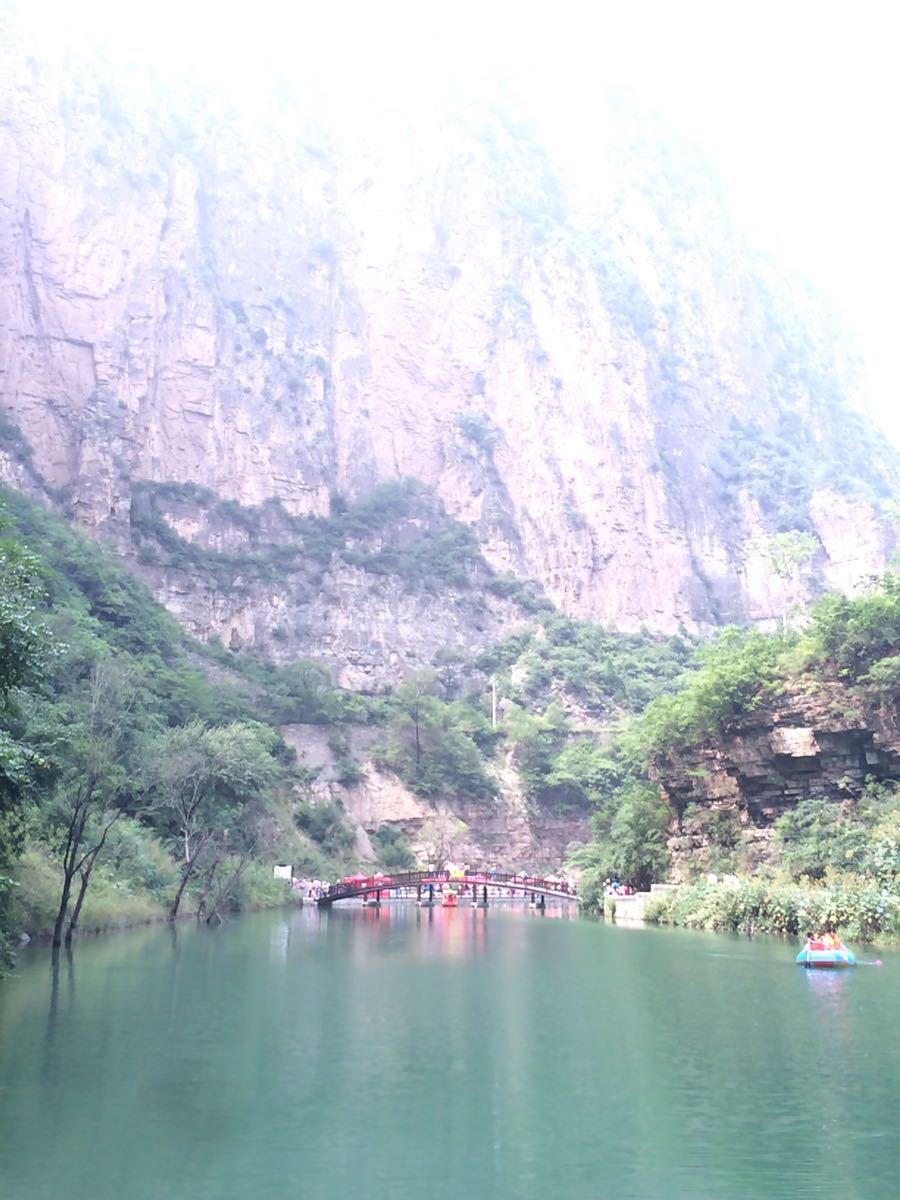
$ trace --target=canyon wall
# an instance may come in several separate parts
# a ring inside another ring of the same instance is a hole
[[[396,679],[408,654],[425,661],[438,643],[458,642],[474,622],[453,587],[408,604],[409,589],[384,583],[379,599],[359,573],[331,564],[329,602],[288,570],[274,587],[252,581],[240,596],[208,574],[162,569],[139,551],[134,518],[149,485],[195,486],[232,505],[231,527],[220,511],[213,545],[208,508],[183,492],[174,513],[158,509],[182,538],[213,552],[241,541],[246,513],[274,503],[287,518],[328,517],[337,498],[362,501],[384,480],[418,479],[446,516],[473,531],[487,570],[532,579],[560,610],[626,630],[701,631],[734,620],[777,622],[786,600],[766,558],[765,537],[778,529],[804,529],[815,537],[815,555],[795,602],[827,586],[847,589],[884,565],[894,537],[880,507],[898,480],[895,455],[855,413],[852,359],[816,304],[791,295],[749,252],[732,228],[714,176],[688,150],[607,120],[578,170],[500,110],[325,115],[293,94],[276,98],[250,118],[195,94],[164,94],[149,76],[31,57],[11,33],[0,49],[0,400],[5,415],[3,477],[53,503],[127,556],[191,631],[272,653],[356,659],[345,681]],[[481,642],[522,616],[492,605]],[[307,630],[279,644],[276,629]]]

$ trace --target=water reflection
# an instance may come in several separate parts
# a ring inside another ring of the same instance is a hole
[[[849,1055],[854,1053],[853,1038],[853,1017],[848,992],[854,986],[853,971],[849,969],[831,970],[799,968],[805,977],[808,991],[812,999],[816,1016],[828,1029],[830,1043],[835,1053]]]
[[[829,976],[794,968],[782,943],[653,930],[621,930],[566,916],[563,906],[535,913],[523,905],[446,909],[387,904],[263,915],[212,930],[186,925],[79,945],[74,960],[34,956],[0,991],[0,1194],[22,1200],[68,1195],[109,1200],[191,1196],[192,1200],[235,1200],[287,1189],[313,1200],[351,1194],[354,1200],[448,1200],[474,1188],[494,1200],[593,1200],[608,1194],[627,1200],[777,1200],[831,1197],[896,1200],[897,1112],[900,1096],[899,970]],[[808,1171],[811,1150],[828,1148],[828,1175]]]
[[[75,996],[75,968],[72,947],[67,947],[62,950],[58,948],[51,952],[49,970],[50,974],[49,1001],[47,1009],[46,1034],[43,1043],[42,1076],[46,1082],[55,1080],[59,1067],[59,1058],[57,1051],[58,1024],[60,1015],[60,992],[61,974],[63,978],[64,1003],[69,1016],[73,1012]]]

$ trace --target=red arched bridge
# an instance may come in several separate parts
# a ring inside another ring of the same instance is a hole
[[[572,901],[579,900],[575,887],[563,880],[489,871],[468,871],[464,873],[427,870],[369,876],[357,875],[349,877],[331,886],[317,901],[319,907],[328,907],[336,901],[358,897],[373,896],[379,900],[382,894],[402,889],[416,889],[417,897],[423,898],[428,889],[449,887],[471,889],[473,896],[478,892],[485,894],[484,889],[494,888],[534,895],[539,895]]]

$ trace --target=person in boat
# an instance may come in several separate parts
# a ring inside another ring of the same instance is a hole
[[[828,928],[822,938],[822,943],[825,949],[841,950],[845,949],[842,941],[833,928]]]

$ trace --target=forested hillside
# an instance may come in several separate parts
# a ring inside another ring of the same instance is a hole
[[[617,875],[641,885],[672,877],[687,884],[649,910],[654,919],[705,926],[794,933],[835,923],[857,937],[900,936],[900,728],[896,719],[900,685],[900,578],[893,572],[872,581],[855,600],[832,594],[816,604],[802,630],[770,634],[731,627],[696,652],[696,668],[672,694],[654,699],[638,718],[624,726],[608,754],[618,774],[594,818],[595,842],[575,856],[584,867],[588,893],[599,903],[603,879]]]
[[[534,828],[563,815],[577,833],[608,782],[609,764],[601,741],[618,714],[638,711],[649,698],[672,685],[691,656],[684,640],[615,634],[559,616],[524,585],[487,574],[488,585],[516,593],[524,607],[520,629],[482,653],[458,646],[442,647],[430,665],[398,686],[365,693],[336,688],[326,670],[307,660],[278,667],[249,651],[193,641],[111,553],[19,493],[3,492],[4,711],[2,864],[4,936],[22,928],[66,939],[79,927],[91,929],[191,911],[210,918],[246,904],[281,902],[285,892],[270,879],[273,861],[291,861],[296,874],[333,875],[366,857],[394,868],[427,854],[435,823],[450,822],[459,853],[481,854],[477,818],[496,823],[506,763]],[[423,806],[410,820],[357,822],[344,801],[372,777],[393,779]],[[328,749],[328,769],[294,753],[296,730],[321,730]],[[432,542],[420,552],[465,571],[465,562]],[[493,861],[512,867],[518,849],[499,846]],[[472,831],[457,817],[462,803],[475,813]],[[365,529],[351,511],[333,522]],[[565,845],[556,845],[547,861],[558,865]],[[492,721],[490,678],[500,702]]]
[[[274,723],[279,704],[304,712],[327,707],[334,694],[321,671],[259,672],[269,687],[216,662],[214,651],[192,642],[138,581],[121,568],[108,553],[19,495],[3,494],[6,536],[2,545],[4,742],[2,763],[4,816],[0,860],[3,870],[3,935],[22,927],[68,940],[78,926],[92,928],[175,914],[183,900],[212,918],[237,905],[283,901],[283,890],[271,883],[271,862],[283,858],[311,871],[323,870],[327,861],[294,820],[297,768]]]

